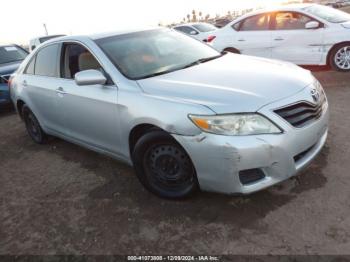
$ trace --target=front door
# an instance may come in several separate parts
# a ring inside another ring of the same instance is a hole
[[[320,24],[320,28],[314,29],[306,29],[305,27],[308,22],[314,21],[314,19],[301,13],[295,12],[285,12],[277,12],[274,17],[272,36],[272,51],[271,49],[272,58],[292,62],[297,64],[306,65],[319,64],[321,61],[323,52],[324,25]]]
[[[62,48],[62,71],[61,73],[63,80],[61,88],[62,92],[58,102],[58,106],[63,114],[69,137],[75,140],[102,150],[114,153],[118,152],[119,136],[119,121],[117,111],[117,105],[118,91],[116,86],[112,82],[105,85],[88,85],[80,86],[75,83],[74,76],[78,72],[91,69],[99,70],[105,72],[102,67],[91,53],[86,48],[79,44],[73,43],[65,43]]]

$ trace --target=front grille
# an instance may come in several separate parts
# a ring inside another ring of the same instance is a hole
[[[3,84],[7,84],[10,78],[10,75],[3,75],[1,76],[0,77],[0,83]]]
[[[275,110],[274,112],[283,118],[293,126],[299,128],[305,127],[306,126],[317,120],[322,116],[324,104],[325,104],[326,100],[324,93],[322,91],[320,98],[319,104],[310,104],[312,103],[302,101],[292,105]]]

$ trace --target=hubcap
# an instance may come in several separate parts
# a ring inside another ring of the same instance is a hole
[[[146,153],[145,164],[147,171],[148,178],[152,181],[155,186],[162,190],[178,191],[185,190],[193,184],[194,178],[194,171],[190,160],[184,151],[173,145],[160,145],[150,148]]]
[[[345,70],[349,70],[350,68],[350,46],[346,46],[342,48],[338,50],[338,51],[336,54],[334,59],[337,66],[341,69]]]

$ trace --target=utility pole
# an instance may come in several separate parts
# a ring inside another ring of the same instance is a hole
[[[43,23],[43,24],[45,31],[46,35],[48,35],[48,32],[47,27],[45,23]]]

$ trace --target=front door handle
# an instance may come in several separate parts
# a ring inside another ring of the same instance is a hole
[[[285,40],[281,37],[278,37],[273,40],[277,41],[281,41]]]
[[[22,84],[24,87],[28,86],[27,81],[25,79],[22,83]]]
[[[244,39],[238,39],[239,42],[243,42],[247,40]]]
[[[57,89],[56,90],[57,93],[62,95],[65,94],[66,94],[66,93],[62,87],[60,87]]]

